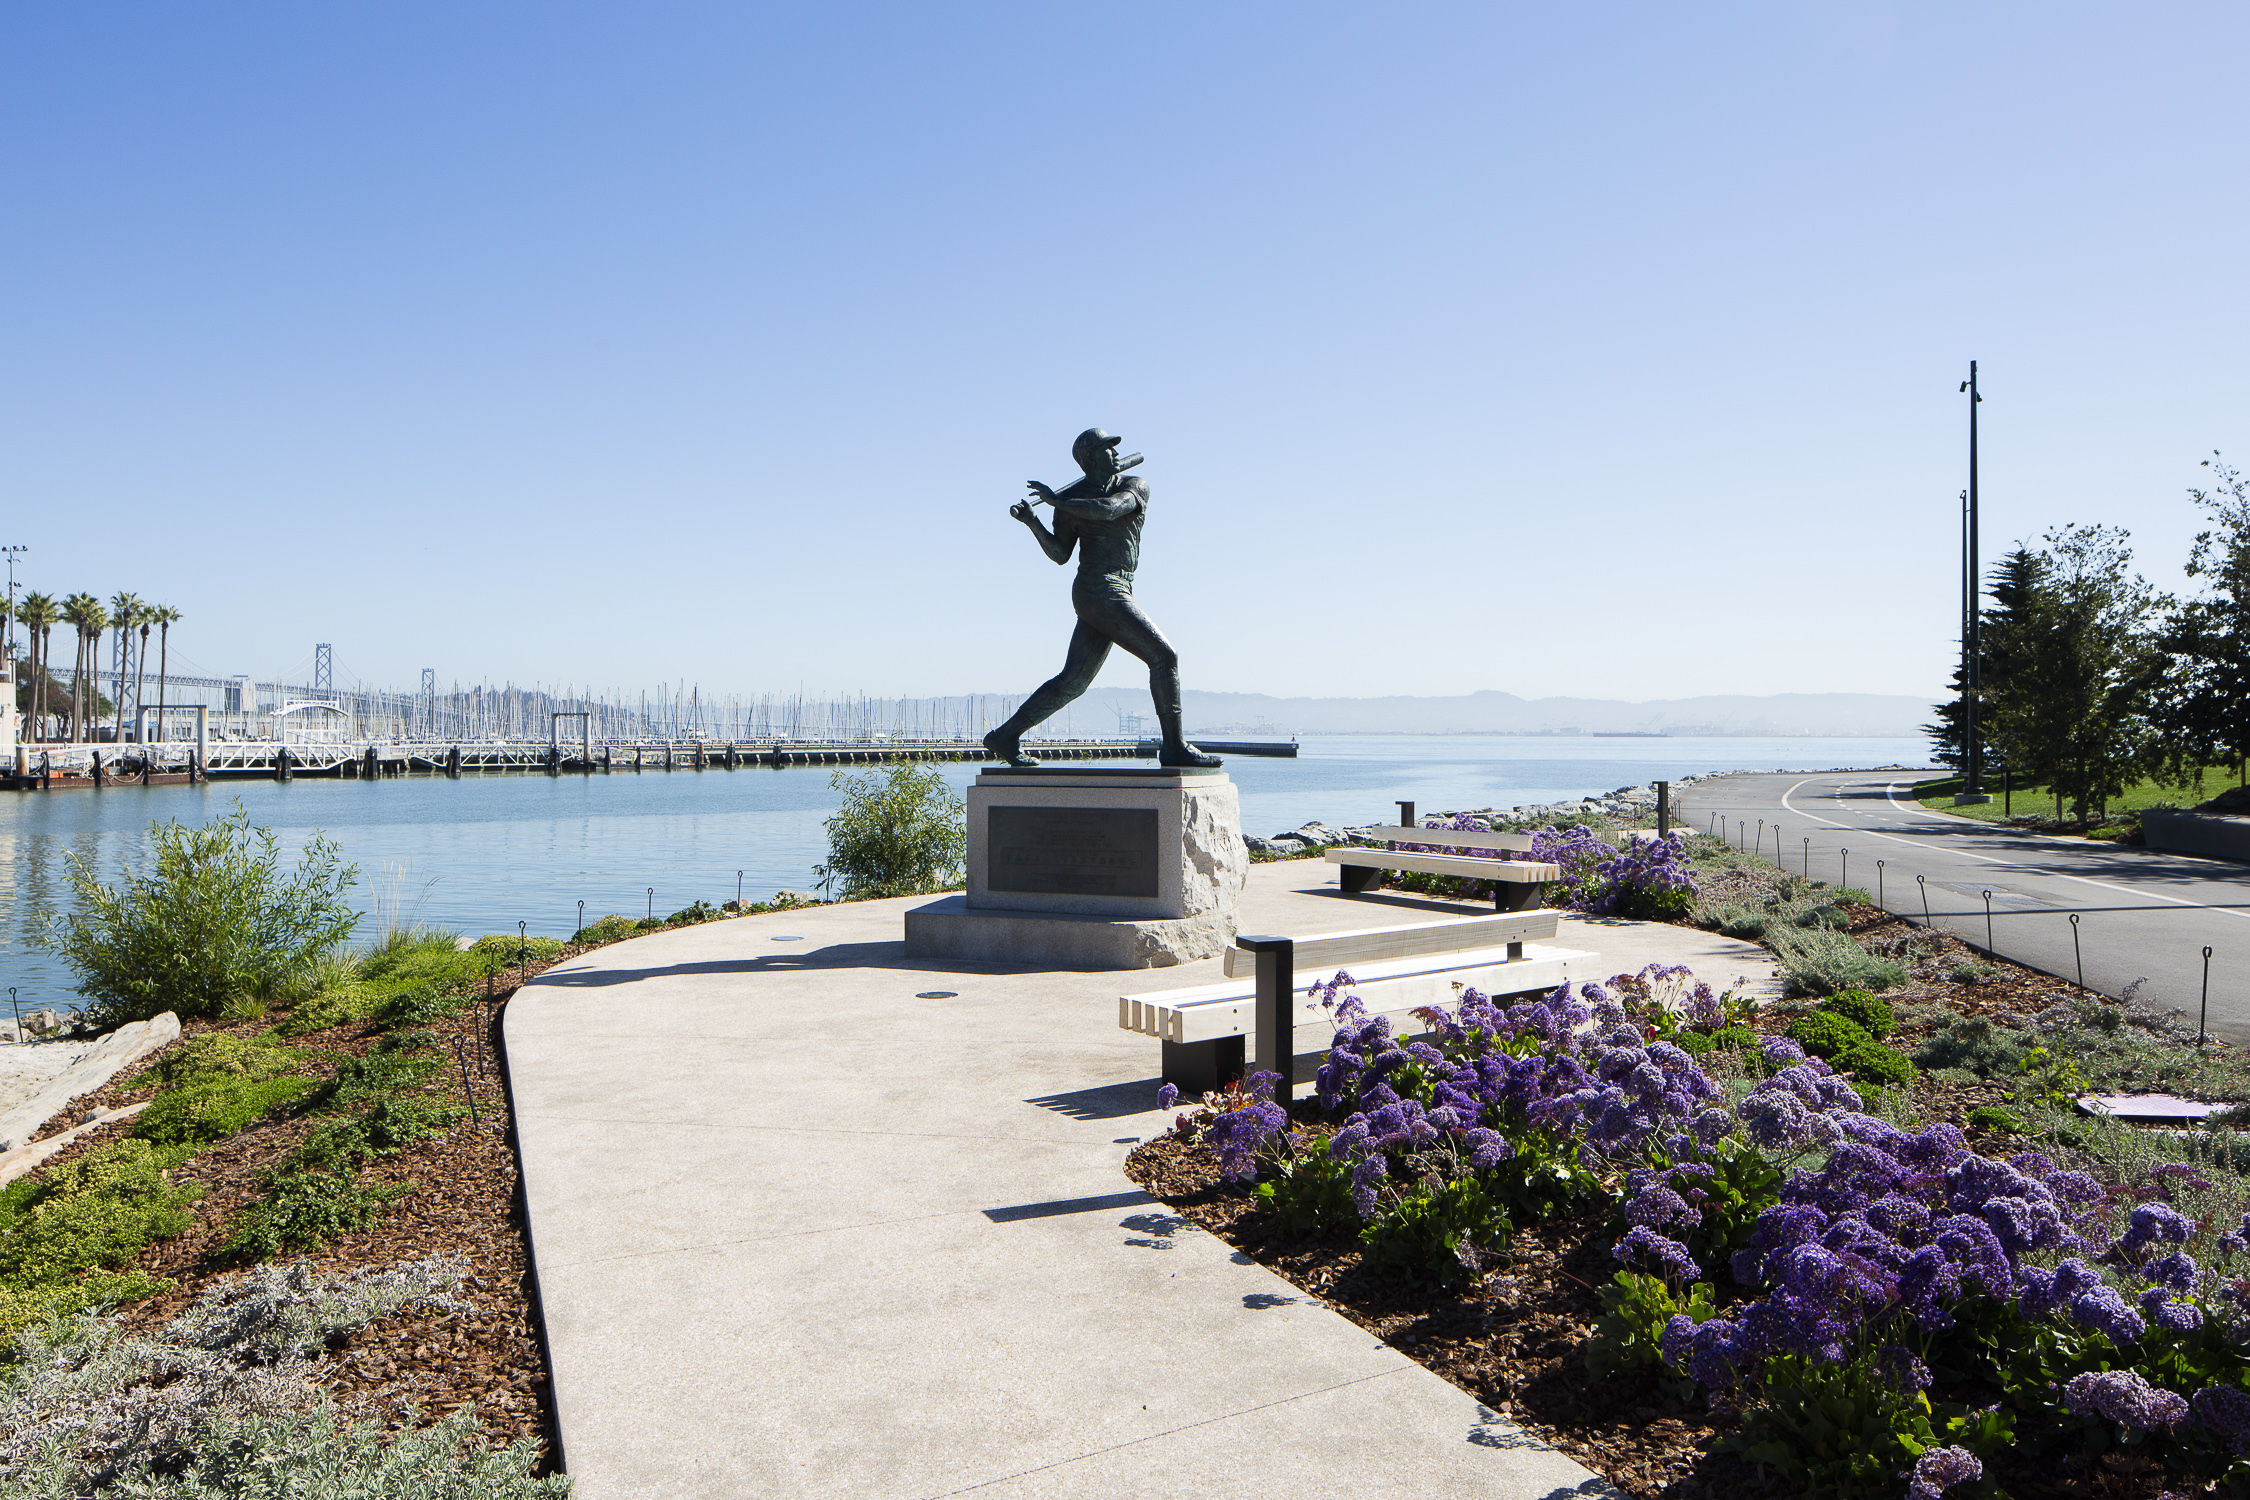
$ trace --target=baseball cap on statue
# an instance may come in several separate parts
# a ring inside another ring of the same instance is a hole
[[[1086,468],[1094,454],[1100,447],[1114,449],[1122,442],[1120,437],[1109,435],[1097,428],[1084,431],[1074,440],[1071,451],[1073,459],[1082,468]]]

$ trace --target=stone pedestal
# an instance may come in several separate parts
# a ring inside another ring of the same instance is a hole
[[[1215,956],[1234,935],[1234,911],[1247,869],[1236,790],[1220,771],[1045,766],[986,771],[968,791],[968,891],[915,909],[905,916],[908,956],[1032,964],[1082,970],[1160,967]]]

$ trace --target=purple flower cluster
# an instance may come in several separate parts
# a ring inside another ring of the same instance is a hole
[[[2250,1458],[2250,1394],[2231,1386],[2211,1386],[2198,1391],[2192,1401],[2193,1412],[2200,1425],[2226,1443],[2238,1458]]]
[[[1636,843],[1595,867],[1596,880],[1584,898],[1584,909],[1596,914],[1610,914],[1622,910],[1629,915],[1648,915],[1638,907],[1669,892],[1682,892],[1691,898],[1697,889],[1683,835],[1675,833],[1660,839]]]
[[[1740,1106],[1754,1133],[1782,1116],[1759,1099],[1781,1097],[1830,1130],[1830,1155],[1818,1171],[1798,1171],[1783,1184],[1778,1204],[1759,1215],[1750,1246],[1734,1255],[1731,1271],[1738,1284],[1766,1289],[1764,1297],[1680,1336],[1676,1361],[1700,1382],[1722,1390],[1775,1355],[1793,1353],[1823,1360],[1838,1360],[1874,1324],[1903,1310],[1925,1334],[1953,1326],[1953,1307],[1966,1296],[2004,1297],[2016,1286],[2022,1256],[2033,1251],[2085,1249],[2072,1213],[2083,1184],[2033,1152],[2004,1163],[1971,1154],[1959,1130],[1941,1122],[1911,1133],[1845,1107],[1840,1084],[1809,1062],[1789,1065]],[[2026,1314],[2043,1315],[2060,1307],[2079,1322],[2127,1337],[2136,1336],[2143,1319],[2083,1261],[2072,1260],[2053,1273],[2023,1270],[2024,1278],[2047,1277]]]
[[[1516,857],[1530,861],[1554,863],[1560,867],[1565,904],[1597,914],[1608,914],[1614,905],[1616,889],[1603,875],[1603,868],[1618,858],[1618,850],[1598,838],[1583,824],[1563,831],[1550,827],[1534,833],[1530,850]]]
[[[2071,1378],[2063,1387],[2064,1404],[2071,1413],[2083,1417],[2099,1417],[2145,1432],[2176,1433],[2189,1418],[2189,1403],[2176,1394],[2150,1385],[2142,1376],[2132,1370],[2090,1371]]]
[[[1954,1485],[1979,1480],[1983,1475],[1983,1466],[1980,1460],[1966,1450],[1955,1445],[1930,1449],[1920,1456],[1910,1474],[1903,1476],[1911,1480],[1906,1500],[1937,1500],[1944,1490]]]

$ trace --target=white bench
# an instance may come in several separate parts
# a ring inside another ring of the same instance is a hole
[[[1494,899],[1496,912],[1529,910],[1538,899],[1543,884],[1561,879],[1561,868],[1554,863],[1340,846],[1326,851],[1326,861],[1339,865],[1343,889],[1348,893],[1364,893],[1376,887],[1384,871],[1407,871],[1497,881]],[[1532,835],[1496,832],[1463,832],[1450,829],[1380,826],[1367,830],[1369,835],[1392,842],[1455,848],[1527,852],[1533,847]]]
[[[1334,1019],[1302,986],[1325,982],[1343,968],[1370,1014],[1403,1014],[1425,1006],[1455,1004],[1459,987],[1473,987],[1494,996],[1546,991],[1574,977],[1596,954],[1551,945],[1559,930],[1560,912],[1540,909],[1297,938],[1242,936],[1224,954],[1224,983],[1119,997],[1119,1027],[1161,1039],[1161,1076],[1185,1092],[1207,1091],[1245,1073],[1246,1039],[1256,1038],[1255,1067],[1297,1081],[1299,1055],[1318,1056],[1333,1038]],[[1299,1054],[1299,1033],[1310,1030],[1310,1048]]]

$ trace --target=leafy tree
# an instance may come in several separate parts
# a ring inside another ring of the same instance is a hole
[[[252,827],[239,803],[234,813],[195,829],[175,821],[154,827],[155,867],[114,887],[101,884],[89,857],[72,854],[68,875],[78,907],[46,934],[47,944],[79,972],[80,986],[108,1024],[145,1019],[170,1009],[184,1016],[257,1015],[265,1001],[349,935],[357,918],[342,896],[357,877],[356,867],[341,864],[336,844],[315,832],[293,873],[281,870],[276,840],[269,829]]]
[[[826,821],[831,858],[818,871],[824,887],[842,883],[838,894],[846,899],[905,895],[952,887],[961,881],[966,855],[965,808],[936,769],[902,760],[873,775],[859,776],[839,771],[830,778],[832,787],[844,795],[842,807]]]
[[[2164,664],[2149,623],[2156,601],[2147,584],[2131,571],[2129,533],[2119,528],[2071,525],[2045,534],[2035,570],[2026,570],[2030,591],[1994,653],[2008,657],[1999,686],[1989,694],[1994,737],[2006,747],[2019,774],[2046,784],[2071,803],[2080,821],[2141,777],[2154,761],[2154,740],[2146,709]]]
[[[2010,674],[2020,666],[2031,631],[2027,613],[2041,581],[2043,563],[2040,556],[2021,544],[2001,559],[1988,574],[1987,591],[1993,602],[1982,610],[1979,633],[1980,733],[1988,771],[2008,763],[2006,743],[1992,719],[1991,705],[2005,690]],[[1939,763],[1959,768],[1964,764],[1965,752],[1962,719],[1964,685],[1962,668],[1957,664],[1952,675],[1950,697],[1935,708],[1936,723],[1922,727],[1933,743],[1933,756]]]
[[[2160,733],[2165,778],[2178,784],[2199,783],[2204,765],[2240,761],[2250,753],[2250,482],[2216,452],[2202,463],[2215,477],[2211,488],[2190,488],[2189,495],[2213,524],[2195,537],[2185,572],[2205,585],[2202,595],[2175,604],[2165,622],[2161,641],[2171,659],[2151,715]]]

